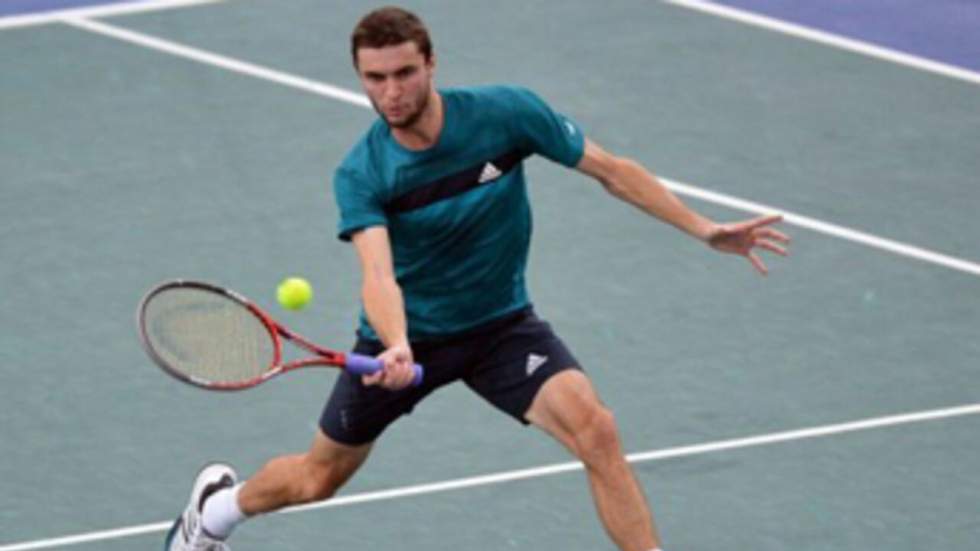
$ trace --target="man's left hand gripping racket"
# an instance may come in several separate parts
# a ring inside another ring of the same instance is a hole
[[[383,369],[383,362],[372,357],[335,351],[316,345],[278,323],[248,299],[233,291],[203,282],[177,280],[159,284],[142,299],[138,311],[138,325],[141,341],[150,358],[166,372],[184,382],[209,390],[239,390],[253,387],[283,373],[300,368],[314,366],[340,367],[354,374],[371,374]],[[282,339],[290,341],[314,355],[298,360],[283,362]],[[421,384],[423,375],[422,366],[415,364],[413,385]]]

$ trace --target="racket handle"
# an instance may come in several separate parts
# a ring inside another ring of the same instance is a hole
[[[383,362],[376,358],[354,353],[350,353],[345,356],[345,369],[353,374],[362,375],[368,375],[373,374],[383,369]],[[417,386],[422,383],[424,371],[422,366],[418,364],[413,364],[414,375],[412,385]]]

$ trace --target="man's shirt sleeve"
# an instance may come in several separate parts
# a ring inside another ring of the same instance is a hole
[[[551,160],[569,167],[575,167],[581,159],[584,153],[585,138],[581,128],[572,120],[552,110],[548,104],[533,92],[525,88],[512,88],[513,96],[510,102],[514,119],[513,124],[520,138],[524,140],[530,150]]]
[[[375,190],[369,182],[352,171],[340,167],[335,173],[333,184],[335,198],[340,214],[338,225],[338,238],[345,241],[350,241],[352,235],[362,229],[373,226],[382,226],[387,225],[387,218],[382,205]]]

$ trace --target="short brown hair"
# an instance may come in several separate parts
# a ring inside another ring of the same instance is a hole
[[[409,41],[414,42],[427,61],[431,58],[432,46],[428,32],[423,22],[414,14],[401,8],[393,6],[387,6],[373,11],[364,16],[358,23],[351,34],[351,52],[354,65],[357,66],[357,51],[361,48],[382,48],[388,46],[396,46]]]

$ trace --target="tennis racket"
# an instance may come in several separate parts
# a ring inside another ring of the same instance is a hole
[[[318,346],[273,320],[271,316],[243,296],[231,290],[207,283],[182,280],[160,283],[140,301],[137,317],[140,339],[150,358],[166,372],[184,383],[211,390],[240,390],[253,387],[289,371],[310,366],[333,366],[360,375],[375,373],[383,369],[383,362],[372,357],[351,353],[347,354]],[[283,340],[289,341],[313,355],[288,362],[283,360]],[[423,375],[422,366],[415,364],[413,385],[421,384]]]

